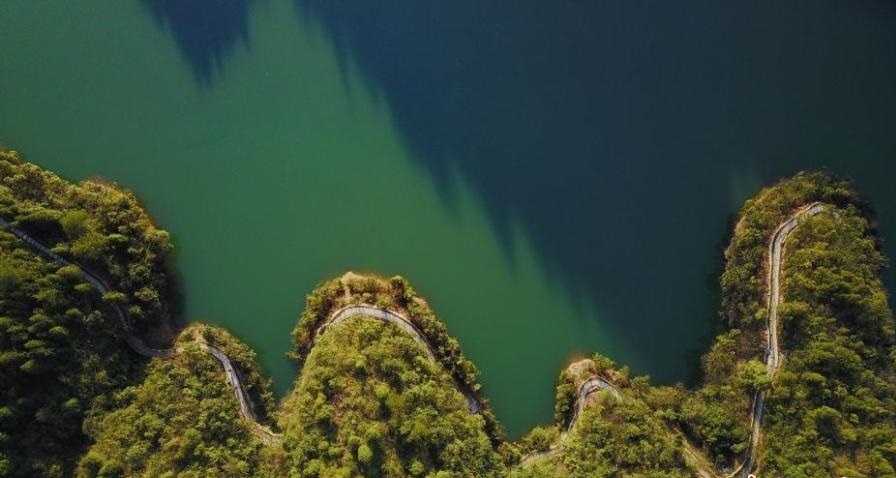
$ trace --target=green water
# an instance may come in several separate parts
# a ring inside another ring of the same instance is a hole
[[[322,280],[352,270],[405,275],[429,301],[482,371],[484,384],[499,417],[513,436],[551,417],[555,374],[575,355],[597,350],[667,383],[693,377],[697,357],[714,329],[715,282],[730,214],[764,183],[802,168],[826,167],[856,177],[878,206],[885,231],[896,231],[893,155],[893,48],[892,21],[859,11],[848,28],[869,29],[852,47],[876,45],[844,111],[856,128],[834,135],[816,134],[811,141],[788,129],[792,144],[770,133],[762,111],[733,111],[727,137],[700,128],[668,145],[655,120],[620,115],[610,124],[591,120],[580,109],[552,110],[551,105],[579,104],[602,91],[600,84],[543,93],[538,86],[556,80],[540,69],[495,71],[507,83],[489,85],[468,65],[447,75],[418,57],[413,38],[404,42],[406,61],[380,62],[382,52],[365,49],[363,24],[347,42],[340,42],[330,14],[281,0],[258,2],[246,8],[245,30],[211,54],[180,36],[139,2],[106,0],[89,3],[4,1],[0,7],[0,143],[22,152],[26,158],[73,180],[101,176],[135,191],[161,226],[173,233],[186,298],[185,318],[222,324],[255,348],[281,395],[289,388],[297,370],[283,357],[306,293]],[[585,136],[611,145],[623,128],[632,143],[690,151],[688,160],[643,154],[647,162],[620,161],[620,151],[582,142]],[[525,52],[508,47],[508,66],[540,58],[541,30],[532,30]],[[787,124],[822,124],[811,106],[795,105]],[[426,95],[454,74],[451,92],[435,108]],[[629,87],[662,110],[664,94],[643,91],[636,79]],[[846,105],[822,89],[805,102]],[[475,51],[481,47],[459,28],[451,38]],[[470,23],[466,8],[444,16],[444,22]],[[481,46],[490,69],[502,67],[487,44]],[[402,83],[421,71],[432,74],[428,81]],[[732,80],[732,96],[752,79]],[[833,7],[818,14],[833,19],[844,14]],[[753,104],[758,90],[749,90],[741,104]],[[630,111],[630,106],[605,103],[612,112]],[[576,78],[577,72],[555,71],[557,77]],[[698,121],[717,124],[711,114]]]

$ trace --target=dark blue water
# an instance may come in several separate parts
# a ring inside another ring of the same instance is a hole
[[[489,217],[510,252],[513,223],[520,222],[547,267],[577,293],[596,301],[629,340],[651,351],[653,362],[680,361],[681,346],[667,341],[681,327],[707,334],[706,321],[712,316],[721,255],[734,209],[760,186],[803,169],[821,169],[852,177],[877,205],[885,238],[896,232],[896,162],[896,8],[891,2],[838,0],[734,2],[701,1],[519,2],[507,3],[473,1],[369,2],[296,0],[299,21],[321,22],[343,64],[357,66],[371,92],[386,103],[417,161],[434,177],[448,208],[452,203],[452,175],[458,172],[483,200]],[[209,77],[207,64],[220,60],[218,44],[205,48],[207,24],[193,21],[198,12],[184,12],[177,2],[151,3],[169,19],[201,82]],[[695,369],[644,366],[662,381],[681,380]],[[243,22],[227,18],[213,37],[244,36]],[[248,14],[248,1],[235,2],[234,12]],[[691,364],[700,351],[690,350]]]

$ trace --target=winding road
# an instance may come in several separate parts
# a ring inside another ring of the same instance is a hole
[[[781,272],[786,241],[798,226],[808,218],[823,212],[837,213],[830,211],[831,206],[818,202],[813,202],[799,209],[785,220],[773,231],[769,243],[768,250],[767,301],[767,341],[765,355],[765,363],[770,377],[775,378],[783,360],[779,346],[778,331],[778,308],[782,300],[781,285]],[[751,433],[749,445],[742,463],[731,473],[718,473],[702,465],[709,462],[685,438],[684,443],[685,451],[694,458],[701,476],[705,478],[739,478],[748,476],[755,468],[757,451],[761,435],[761,425],[767,391],[758,391],[753,396],[751,410]]]
[[[267,427],[258,422],[249,398],[243,386],[238,373],[227,356],[219,350],[205,343],[199,342],[200,348],[210,353],[221,365],[225,372],[227,380],[232,389],[239,403],[241,414],[254,425],[258,434],[266,444],[278,440],[280,435],[274,433]],[[89,283],[102,294],[112,291],[105,281],[85,267],[54,252],[21,230],[15,227],[7,220],[0,218],[0,226],[19,238],[33,248],[48,257],[61,264],[74,266],[78,268]],[[183,349],[179,347],[164,349],[160,349],[149,347],[134,333],[133,328],[124,309],[118,304],[112,304],[112,306],[126,334],[126,342],[133,351],[139,355],[149,358],[171,359],[182,353]]]
[[[345,307],[335,312],[322,324],[316,329],[314,338],[309,346],[326,331],[329,326],[335,325],[357,317],[364,317],[376,319],[393,324],[412,337],[413,340],[424,348],[430,360],[437,361],[435,350],[420,330],[407,318],[396,312],[381,309],[365,304]],[[238,401],[241,415],[252,424],[259,437],[267,444],[278,442],[281,436],[259,422],[249,397],[243,385],[239,374],[225,353],[203,342],[199,342],[199,347],[208,352],[220,363],[225,372],[226,379]],[[89,283],[103,295],[112,290],[105,281],[85,267],[56,253],[23,231],[15,227],[7,220],[0,218],[0,226],[20,239],[34,249],[58,263],[77,267]],[[120,305],[113,302],[112,306],[126,334],[126,342],[133,351],[139,355],[149,358],[171,359],[181,354],[183,349],[179,347],[164,349],[150,348],[141,338],[136,335],[125,311]],[[460,383],[455,382],[455,387],[465,398],[469,411],[477,414],[481,412],[481,405],[472,392]]]
[[[783,361],[779,346],[778,333],[779,329],[778,320],[778,308],[781,302],[781,272],[785,245],[786,241],[797,227],[806,219],[823,212],[830,212],[830,206],[819,202],[814,202],[801,208],[778,226],[772,234],[768,249],[769,267],[767,282],[767,341],[765,362],[770,376],[775,377]],[[748,449],[740,466],[731,473],[725,476],[732,478],[748,475],[755,466],[757,450],[761,433],[761,423],[763,416],[765,399],[767,395],[767,391],[759,391],[754,395],[751,413],[751,435]]]
[[[572,430],[573,426],[577,421],[579,417],[584,411],[587,404],[586,399],[593,393],[600,391],[607,391],[618,400],[622,400],[622,396],[615,386],[601,378],[591,378],[583,383],[579,388],[576,403],[576,407],[573,415],[567,428],[567,433]]]
[[[773,232],[770,239],[768,249],[769,270],[767,280],[767,341],[765,360],[769,375],[773,378],[777,373],[783,360],[781,354],[778,337],[778,308],[782,300],[781,287],[781,273],[785,243],[793,232],[804,220],[820,213],[827,212],[836,215],[827,204],[815,202],[802,207],[780,224]],[[682,437],[684,442],[684,451],[692,457],[701,477],[706,478],[739,478],[748,476],[755,466],[757,450],[761,434],[761,424],[767,392],[759,391],[753,396],[751,411],[751,433],[749,445],[744,459],[736,469],[729,473],[718,473],[710,468],[709,463],[699,450]],[[560,444],[554,445],[548,450],[530,455],[521,459],[520,466],[524,466],[538,460],[553,456],[562,451],[562,443],[573,428],[586,405],[586,400],[589,395],[599,390],[608,390],[618,399],[622,398],[618,390],[610,383],[600,378],[592,378],[581,385],[577,395],[575,412],[566,431],[561,435]]]
[[[622,396],[616,387],[606,380],[599,377],[594,377],[584,382],[580,385],[576,396],[574,413],[566,430],[562,433],[558,444],[554,444],[547,450],[531,454],[520,459],[519,466],[524,467],[536,461],[554,456],[558,454],[563,450],[562,443],[567,439],[569,432],[571,432],[579,417],[584,411],[587,405],[587,398],[592,394],[598,391],[607,391],[616,399],[621,400]]]
[[[379,308],[368,304],[360,304],[343,307],[332,314],[315,330],[314,337],[307,347],[312,347],[314,342],[331,326],[339,324],[353,318],[360,317],[375,319],[393,324],[403,331],[408,335],[425,350],[429,359],[438,363],[434,347],[430,344],[423,333],[415,326],[411,320],[396,312]],[[480,413],[482,409],[481,405],[473,393],[466,386],[455,380],[455,387],[465,398],[469,411],[476,414]]]
[[[767,281],[767,343],[765,360],[769,375],[774,377],[779,369],[782,361],[778,340],[778,307],[781,302],[781,287],[780,280],[785,242],[792,232],[801,224],[804,219],[829,210],[830,206],[816,202],[803,207],[779,225],[772,234],[768,247],[769,269]],[[431,360],[437,361],[435,350],[420,330],[407,318],[396,312],[385,310],[365,304],[347,306],[336,311],[317,328],[309,347],[330,327],[356,317],[367,317],[394,324],[422,346]],[[254,425],[263,441],[268,444],[278,441],[281,437],[259,422],[237,372],[228,357],[219,350],[205,343],[200,343],[200,347],[210,353],[221,365],[239,403],[241,414]],[[748,449],[740,466],[729,474],[719,474],[698,465],[701,476],[712,477],[739,478],[751,472],[755,465],[757,449],[761,434],[761,428],[766,392],[761,390],[754,395],[751,413],[751,435]],[[591,378],[579,387],[574,414],[567,429],[562,435],[561,444],[552,446],[549,450],[528,456],[521,460],[520,465],[524,466],[536,460],[555,455],[562,450],[562,443],[577,422],[586,405],[586,398],[598,390],[606,390],[618,399],[622,398],[620,392],[609,382],[601,378]],[[108,293],[111,289],[105,281],[79,264],[57,254],[1,217],[0,226],[19,238],[30,246],[59,263],[79,267],[88,282],[102,294]],[[124,310],[119,304],[111,304],[126,333],[127,344],[138,354],[145,357],[168,359],[175,357],[182,352],[182,348],[157,349],[148,346],[135,334]],[[465,397],[470,413],[481,413],[481,405],[473,393],[460,383],[455,382],[455,387]],[[696,458],[699,452],[685,441],[685,450]],[[706,460],[697,459],[698,464]]]

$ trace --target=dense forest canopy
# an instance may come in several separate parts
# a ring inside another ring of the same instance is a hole
[[[432,310],[405,279],[351,273],[322,283],[310,293],[293,333],[291,356],[300,368],[294,388],[278,407],[251,349],[223,330],[196,323],[175,333],[170,321],[174,298],[169,259],[172,249],[168,234],[155,227],[133,195],[113,185],[92,181],[74,185],[0,150],[0,219],[64,257],[68,265],[40,252],[4,226],[0,234],[0,477],[297,477],[320,478],[389,477],[685,477],[710,468],[724,474],[743,463],[750,446],[752,402],[760,391],[767,397],[756,454],[759,474],[792,478],[827,476],[896,478],[896,331],[880,272],[887,263],[874,236],[874,213],[849,184],[822,174],[800,174],[763,191],[744,205],[726,253],[726,268],[721,278],[723,330],[702,359],[704,379],[697,388],[651,386],[648,377],[634,377],[602,355],[572,363],[558,378],[555,422],[537,427],[518,441],[507,440],[482,391],[477,369]],[[778,314],[784,363],[773,377],[766,368],[768,244],[775,228],[802,206],[818,201],[829,205],[825,213],[805,218],[786,240]],[[405,317],[404,328],[369,315],[329,324],[337,311],[361,303]],[[252,407],[252,420],[241,414],[235,390],[208,346],[230,358]],[[132,333],[159,347],[172,345],[178,353],[147,359],[127,347]],[[102,295],[85,271],[110,284]],[[124,324],[115,311],[126,310]]]
[[[224,332],[204,325],[195,325],[181,332],[178,343],[185,351],[172,360],[153,359],[147,367],[144,379],[116,393],[109,412],[86,421],[83,427],[94,441],[79,462],[76,473],[77,478],[112,477],[251,477],[258,476],[270,453],[248,423],[240,417],[238,403],[229,385],[222,378],[221,367],[211,355],[197,348],[199,342],[213,343],[233,353],[253,360],[243,365],[250,383],[259,388],[264,387],[264,383],[254,365],[254,353]]]
[[[115,285],[113,292],[102,297],[76,266],[62,265],[39,254],[5,229],[0,229],[0,384],[0,476],[70,476],[73,463],[89,441],[82,431],[83,419],[108,412],[114,392],[142,375],[143,363],[132,356],[125,345],[123,327],[110,306],[113,302],[127,308],[132,318],[146,331],[167,320],[169,285],[166,267],[171,244],[167,233],[155,228],[132,194],[102,183],[88,182],[76,186],[19,159],[16,153],[0,150],[0,217],[41,240],[55,252],[88,266]]]
[[[458,392],[444,369],[428,359],[417,343],[388,324],[372,319],[356,319],[357,323],[337,325],[323,335],[310,352],[294,394],[284,403],[281,422],[285,431],[284,445],[290,461],[291,477],[336,477],[340,476],[395,477],[427,476],[441,471],[446,476],[496,477],[501,475],[503,464],[485,431],[485,422],[480,415],[470,413],[462,394]]]
[[[775,382],[769,403],[766,423],[765,466],[771,473],[795,477],[829,474],[839,476],[896,476],[896,353],[892,315],[878,273],[885,261],[873,240],[866,235],[869,223],[850,209],[844,209],[838,216],[822,215],[812,219],[797,232],[789,246],[793,251],[785,270],[787,301],[783,306],[783,334],[789,353],[782,372]]]
[[[749,413],[751,392],[766,388],[769,394],[760,449],[759,468],[775,476],[798,478],[817,476],[896,476],[893,446],[896,441],[896,360],[893,317],[879,273],[887,263],[873,235],[873,212],[849,184],[819,173],[800,174],[763,191],[745,204],[726,255],[727,263],[721,282],[723,296],[722,315],[730,330],[720,335],[703,360],[705,384],[685,400],[678,421],[691,437],[706,448],[717,463],[729,462],[746,449],[748,435],[743,418]],[[779,307],[779,334],[785,359],[773,382],[769,380],[762,361],[765,348],[767,254],[770,232],[786,217],[802,206],[817,201],[832,205],[829,212],[808,217],[787,240],[782,275],[782,303]]]

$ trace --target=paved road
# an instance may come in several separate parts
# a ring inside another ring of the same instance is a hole
[[[598,391],[607,391],[617,399],[621,400],[622,396],[616,387],[607,381],[598,377],[594,377],[581,384],[578,390],[575,402],[575,408],[574,413],[566,430],[561,434],[559,443],[551,445],[549,449],[544,451],[531,454],[521,458],[519,466],[524,467],[536,461],[548,458],[559,454],[563,449],[563,444],[584,410],[587,403],[586,399],[592,394]]]
[[[346,307],[335,312],[316,330],[313,342],[326,331],[328,326],[335,325],[357,317],[368,317],[381,320],[395,325],[412,337],[414,341],[421,345],[431,360],[436,361],[436,356],[434,348],[416,326],[407,318],[395,312],[380,309],[370,305],[363,304]],[[280,435],[273,432],[267,427],[259,423],[250,399],[243,386],[239,375],[226,354],[208,344],[200,342],[199,347],[210,353],[221,365],[225,372],[225,376],[239,403],[241,415],[253,424],[258,434],[264,442],[270,444],[280,439]],[[1,217],[0,226],[19,238],[33,248],[59,263],[78,267],[88,282],[102,294],[108,293],[111,289],[105,281],[85,267],[54,252]],[[152,358],[170,359],[177,356],[182,352],[181,348],[158,349],[147,346],[134,332],[125,310],[119,304],[111,304],[126,334],[126,342],[133,351],[142,356]],[[465,386],[455,382],[456,389],[463,394],[471,413],[481,413],[481,405],[472,392]]]
[[[240,406],[241,414],[254,425],[263,441],[270,443],[279,439],[279,435],[274,433],[265,426],[258,422],[239,376],[229,359],[224,353],[205,343],[200,343],[200,347],[208,352],[222,365],[228,382],[232,388]],[[4,219],[0,217],[0,226],[19,238],[30,246],[59,263],[78,267],[88,282],[103,295],[111,290],[105,281],[85,267],[54,252]],[[181,348],[160,349],[149,347],[136,335],[124,309],[119,304],[111,304],[126,334],[126,342],[135,353],[144,357],[168,359],[175,357],[182,352]]]
[[[779,369],[783,360],[780,351],[778,335],[778,308],[781,302],[781,286],[780,279],[786,241],[798,226],[808,218],[823,212],[827,212],[836,215],[827,204],[816,202],[802,207],[784,221],[773,231],[768,248],[769,273],[767,279],[767,341],[765,360],[769,376],[774,377]],[[764,413],[764,405],[767,394],[766,390],[754,394],[751,409],[751,433],[749,445],[743,461],[732,473],[718,473],[699,464],[708,462],[697,449],[685,440],[685,451],[693,457],[698,465],[701,476],[707,478],[736,478],[747,477],[755,467],[757,450],[761,434],[761,424]]]
[[[767,305],[768,309],[766,363],[769,374],[774,377],[779,369],[782,361],[778,338],[778,308],[781,301],[781,290],[780,277],[786,240],[800,224],[808,218],[823,212],[830,212],[830,205],[815,202],[801,208],[778,226],[774,231],[769,242],[768,256],[770,268],[767,281]],[[684,444],[685,452],[693,458],[701,478],[738,478],[748,476],[755,466],[757,449],[761,433],[761,423],[763,415],[766,392],[762,391],[754,394],[751,411],[751,434],[749,447],[740,466],[728,474],[719,473],[707,467],[708,462],[698,449],[685,440]],[[585,407],[588,395],[598,390],[608,390],[616,397],[621,399],[621,395],[613,385],[600,378],[593,378],[582,385],[577,396],[575,413],[566,431],[561,435],[560,444],[554,445],[549,450],[524,457],[519,464],[524,466],[534,461],[556,455],[562,450],[562,443],[574,426]]]
[[[382,309],[366,304],[348,306],[336,311],[317,328],[311,342],[307,347],[312,347],[314,343],[330,326],[339,324],[356,317],[364,317],[376,319],[396,325],[424,349],[430,360],[437,362],[435,349],[429,342],[421,331],[407,318],[396,312]],[[455,381],[455,387],[465,398],[469,411],[477,414],[481,412],[481,405],[471,390],[462,383]]]
[[[770,269],[767,280],[767,334],[766,365],[771,378],[776,375],[783,360],[780,352],[778,336],[778,308],[781,301],[781,288],[780,279],[785,245],[786,241],[797,227],[808,218],[823,212],[830,212],[830,206],[819,202],[815,202],[803,207],[778,226],[773,233],[769,245],[768,253]],[[754,395],[753,404],[751,412],[751,437],[746,457],[740,466],[733,472],[726,476],[730,477],[747,476],[755,466],[757,449],[761,433],[761,423],[764,411],[764,404],[767,393],[761,390]]]
[[[611,384],[607,381],[601,378],[591,378],[581,385],[578,392],[576,402],[576,407],[573,416],[567,429],[567,432],[571,431],[573,426],[584,411],[587,403],[586,399],[593,393],[599,391],[607,391],[617,399],[622,400],[620,392]]]
[[[778,341],[778,307],[781,301],[780,278],[785,242],[792,232],[807,218],[829,210],[829,206],[821,203],[812,203],[800,209],[776,228],[769,243],[768,306],[766,364],[770,375],[774,378],[782,361]],[[316,331],[309,348],[330,327],[356,317],[369,317],[394,324],[411,336],[415,341],[422,346],[431,360],[436,360],[434,348],[410,320],[398,313],[363,304],[345,307],[332,314]],[[221,364],[239,402],[242,415],[256,426],[267,443],[275,442],[280,436],[258,422],[238,374],[225,354],[206,344],[200,344],[202,348],[212,354]],[[751,435],[749,447],[743,462],[735,471],[726,475],[720,475],[704,470],[700,470],[702,476],[725,476],[732,478],[748,475],[755,465],[756,453],[760,436],[766,392],[762,391],[754,396],[751,414]],[[90,283],[103,294],[111,291],[105,281],[82,266],[55,253],[1,217],[0,225],[35,249],[59,263],[78,267]],[[156,349],[148,346],[134,334],[125,312],[118,303],[112,305],[125,331],[128,345],[137,353],[145,357],[172,358],[182,352],[180,348]],[[568,428],[561,438],[561,443],[576,423],[585,406],[587,396],[599,390],[606,390],[621,400],[621,395],[613,385],[600,378],[593,378],[582,384],[577,395],[575,412]],[[454,385],[466,399],[470,413],[480,413],[481,405],[470,390],[458,383]],[[559,444],[550,450],[526,457],[521,461],[521,465],[558,453],[562,448]]]

